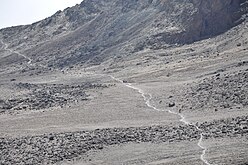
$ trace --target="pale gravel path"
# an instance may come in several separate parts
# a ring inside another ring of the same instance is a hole
[[[8,48],[8,44],[4,43],[3,40],[0,40],[0,41],[4,46],[4,50],[8,51],[12,53],[18,54],[18,55],[23,57],[28,60],[28,64],[31,65],[32,61],[32,59],[19,52],[16,51],[12,51],[14,50]]]
[[[121,83],[127,87],[133,89],[137,91],[141,94],[144,99],[145,102],[147,106],[157,111],[165,111],[176,115],[181,117],[180,121],[187,125],[190,125],[195,127],[198,131],[202,132],[202,130],[195,124],[193,124],[187,121],[185,117],[180,113],[174,112],[170,110],[162,110],[157,108],[151,104],[152,95],[148,93],[146,93],[141,89],[132,85],[131,83],[125,83],[121,80],[117,78],[113,77],[115,76],[110,75],[110,76],[112,79]],[[211,165],[205,158],[206,153],[207,149],[207,148],[203,146],[203,133],[201,133],[200,136],[200,138],[197,144],[203,151],[202,152],[201,157],[200,157],[203,162],[207,165]]]
[[[111,77],[114,80],[119,82],[126,86],[127,87],[133,89],[137,91],[141,94],[144,99],[145,102],[147,106],[157,111],[165,111],[176,115],[181,117],[180,121],[187,125],[191,125],[195,127],[195,128],[201,132],[203,131],[199,128],[199,127],[194,124],[192,124],[186,120],[186,119],[182,114],[175,112],[174,112],[170,110],[162,110],[157,108],[151,104],[152,95],[148,93],[146,93],[141,89],[132,85],[131,83],[125,83],[121,80],[112,76],[113,75],[107,76]],[[207,148],[202,145],[203,139],[203,133],[201,133],[199,141],[197,144],[201,149],[203,149],[201,157],[201,160],[207,165],[211,165],[205,158],[205,156]],[[0,40],[1,42],[4,46],[4,50],[9,51],[9,52],[18,54],[18,55],[23,57],[28,60],[28,64],[31,65],[32,61],[32,59],[26,56],[25,55],[13,50],[8,48],[8,44],[5,43],[1,40]]]

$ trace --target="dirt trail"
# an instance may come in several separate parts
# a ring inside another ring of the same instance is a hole
[[[112,79],[121,83],[127,87],[133,89],[137,91],[141,94],[144,99],[145,102],[147,106],[157,111],[163,111],[180,116],[180,121],[187,125],[190,125],[195,127],[198,131],[202,132],[202,131],[198,126],[187,121],[185,117],[180,113],[174,112],[170,110],[162,110],[157,108],[151,104],[152,96],[151,94],[147,93],[146,93],[141,89],[132,85],[131,83],[125,83],[121,80],[110,75],[110,76]],[[203,133],[201,133],[200,138],[197,144],[203,151],[202,152],[201,157],[200,157],[203,162],[207,165],[211,165],[205,158],[206,153],[207,149],[207,148],[202,145],[203,141]]]
[[[5,48],[3,49],[12,53],[18,54],[18,55],[23,57],[28,60],[28,64],[30,64],[31,66],[32,60],[32,59],[28,57],[23,54],[21,54],[21,53],[8,48],[9,45],[3,42],[3,40],[0,40],[1,44],[5,46],[2,48]]]

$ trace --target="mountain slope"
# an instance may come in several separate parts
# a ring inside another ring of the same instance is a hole
[[[5,42],[9,42],[11,48],[20,50],[33,59],[45,64],[63,67],[77,63],[84,63],[99,64],[109,57],[113,57],[126,55],[146,49],[157,49],[169,47],[177,43],[181,44],[190,43],[219,34],[242,22],[243,10],[247,4],[245,0],[228,0],[224,1],[220,0],[173,0],[169,1],[163,0],[120,0],[116,1],[112,0],[105,0],[101,1],[91,0],[85,0],[79,5],[58,12],[52,16],[39,22],[29,25],[3,29],[0,31]]]
[[[248,39],[247,0],[86,0],[80,4],[57,13],[49,18],[30,25],[8,28],[0,30],[0,151],[0,164],[141,164],[183,164],[187,165],[218,164],[248,164],[248,134]]]

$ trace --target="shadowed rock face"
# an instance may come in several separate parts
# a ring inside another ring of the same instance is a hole
[[[219,0],[209,0],[205,1],[196,1],[194,2],[196,6],[198,9],[198,13],[195,14],[191,26],[189,26],[189,31],[196,30],[200,33],[196,34],[196,38],[194,39],[200,39],[203,37],[209,37],[218,34],[239,23],[240,23],[241,12],[239,12],[241,2],[236,0],[229,0],[225,1]]]
[[[246,6],[246,0],[156,0],[84,0],[81,4],[58,12],[52,16],[46,19],[31,25],[8,28],[0,30],[4,40],[11,43],[11,47],[23,50],[29,56],[36,59],[42,58],[44,62],[52,63],[58,66],[66,66],[80,62],[82,63],[89,62],[93,64],[99,64],[108,57],[112,57],[117,55],[127,55],[131,53],[137,52],[146,48],[155,49],[163,48],[175,43],[186,44],[222,33],[242,21],[241,17],[246,11],[241,12]]]

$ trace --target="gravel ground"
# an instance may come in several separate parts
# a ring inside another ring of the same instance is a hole
[[[186,126],[180,126],[176,127],[162,126],[137,127],[127,128],[115,128],[99,129],[92,131],[84,131],[68,133],[49,134],[38,136],[31,136],[16,138],[10,138],[6,137],[0,138],[0,151],[1,149],[0,158],[1,156],[0,164],[51,164],[67,160],[72,160],[84,154],[91,150],[100,150],[107,146],[131,143],[141,143],[145,142],[160,143],[166,142],[173,143],[183,141],[197,141],[200,137],[200,133],[194,126],[188,125]],[[196,123],[203,131],[205,139],[212,138],[232,137],[241,136],[248,136],[248,115],[236,118],[228,119],[210,122],[205,122],[201,124]]]
[[[16,91],[20,91],[25,94],[18,95],[14,97],[4,100],[0,100],[0,110],[2,113],[5,112],[9,113],[9,112],[21,110],[40,110],[53,107],[62,107],[67,105],[71,103],[76,103],[80,101],[84,101],[89,99],[89,95],[85,93],[87,90],[92,89],[98,89],[107,88],[108,86],[104,84],[83,83],[83,84],[76,85],[54,84],[38,84],[22,83],[19,83],[15,84]]]
[[[211,122],[205,122],[200,125],[200,129],[202,129],[204,133],[204,137],[207,138],[216,138],[227,137],[246,136],[247,136],[248,139],[248,116],[241,116],[243,117],[232,118],[220,120],[218,120]]]
[[[220,109],[227,109],[238,108],[236,109],[246,108],[248,105],[248,82],[247,84],[248,76],[248,69],[244,70],[240,70],[235,72],[230,73],[221,71],[217,71],[214,76],[210,77],[211,78],[206,78],[199,82],[192,85],[190,89],[184,94],[184,98],[188,98],[184,106],[185,109],[195,110],[212,109],[216,111]],[[241,62],[240,64],[246,64],[245,62]]]

